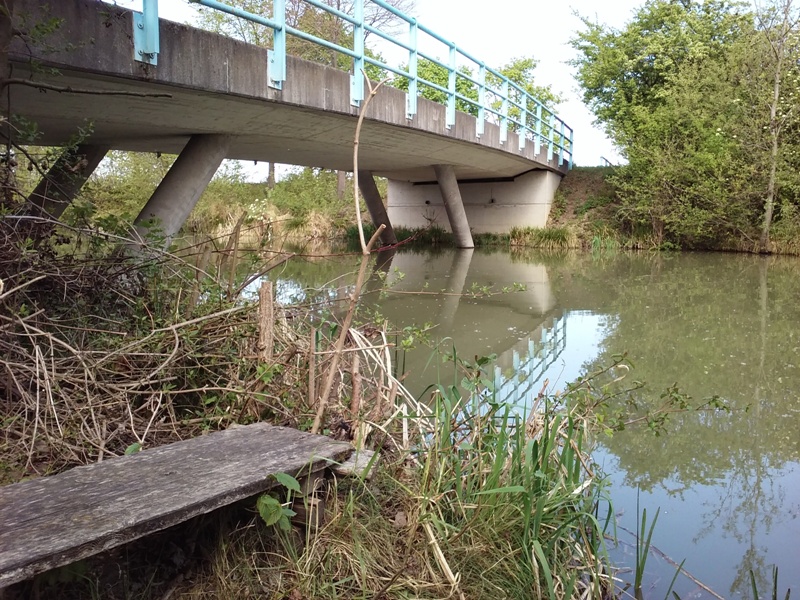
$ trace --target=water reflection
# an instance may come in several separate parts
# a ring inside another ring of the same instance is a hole
[[[490,254],[468,250],[449,250],[436,253],[400,253],[394,257],[386,279],[387,294],[381,298],[371,298],[367,301],[385,317],[395,324],[422,326],[426,323],[434,324],[433,337],[443,353],[454,352],[468,360],[493,354],[497,355],[497,365],[503,372],[513,368],[515,357],[528,352],[529,340],[546,338],[555,318],[559,316],[545,265],[530,262],[509,263],[507,255],[499,253]],[[430,348],[419,348],[400,357],[408,388],[420,394],[430,383],[440,380],[449,381],[457,375],[451,368],[432,358]]]
[[[797,428],[800,417],[800,260],[721,255],[553,256],[447,251],[431,253],[399,253],[377,265],[365,303],[399,326],[437,324],[433,332],[443,353],[454,349],[468,359],[493,353],[498,356],[495,374],[502,394],[517,405],[529,404],[546,378],[555,390],[584,373],[609,365],[614,355],[627,352],[635,368],[631,377],[648,384],[635,398],[643,409],[661,404],[661,392],[675,383],[698,400],[716,394],[730,402],[732,414],[691,413],[674,416],[667,434],[658,438],[644,431],[628,430],[604,441],[595,456],[609,474],[611,494],[623,526],[635,531],[637,488],[650,516],[662,508],[652,543],[678,563],[686,557],[686,570],[724,598],[749,598],[749,571],[753,569],[763,596],[768,594],[771,564],[780,565],[780,587],[800,588],[800,435]],[[357,258],[311,263],[307,275],[292,264],[273,276],[288,279],[307,299],[341,297],[325,284],[346,288]],[[434,380],[457,384],[460,378],[426,348],[406,355],[407,385],[419,395]],[[663,598],[675,567],[655,556],[648,563],[652,598]],[[714,598],[693,580],[681,576],[676,589],[682,598]],[[472,293],[488,285],[496,291],[521,283],[527,290],[479,297]],[[379,294],[386,282],[388,295]]]
[[[696,398],[717,394],[731,403],[731,415],[692,413],[675,416],[669,433],[659,439],[634,430],[615,435],[598,455],[612,473],[612,494],[617,509],[625,513],[623,522],[634,528],[636,488],[642,489],[642,505],[663,508],[654,540],[661,549],[678,561],[687,557],[687,568],[724,597],[749,597],[751,568],[763,592],[771,588],[770,565],[781,564],[781,587],[800,587],[800,562],[796,544],[800,503],[798,413],[800,409],[798,359],[798,262],[709,255],[651,259],[622,258],[603,268],[602,284],[615,294],[616,323],[603,340],[599,354],[585,363],[588,370],[607,364],[613,354],[628,350],[636,368],[635,377],[647,381],[650,387],[635,398],[644,407],[654,407],[661,402],[659,391],[676,382]],[[674,567],[654,564],[653,574],[668,582]],[[690,581],[682,581],[684,593],[713,597]],[[625,277],[608,276],[611,269],[625,272]],[[592,273],[590,286],[597,282],[597,273]]]

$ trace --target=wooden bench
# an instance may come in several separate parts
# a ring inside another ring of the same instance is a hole
[[[353,450],[349,444],[285,428],[259,423],[218,432],[91,465],[78,467],[58,475],[0,487],[0,588],[126,543],[278,486],[272,474],[283,472],[301,478],[318,478],[331,463],[346,460]]]

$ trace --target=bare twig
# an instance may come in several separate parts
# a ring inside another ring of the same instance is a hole
[[[37,89],[44,91],[52,91],[60,93],[112,96],[123,96],[153,98],[172,98],[172,94],[166,93],[159,93],[139,92],[120,90],[99,90],[76,88],[69,86],[58,86],[50,84],[23,79],[12,79],[0,80],[0,91],[11,85],[20,85]]]

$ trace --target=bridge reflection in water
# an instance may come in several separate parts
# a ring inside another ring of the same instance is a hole
[[[491,253],[469,250],[447,250],[434,254],[398,253],[378,267],[386,273],[387,296],[370,300],[383,317],[400,326],[434,326],[430,334],[442,358],[453,353],[470,362],[485,356],[496,355],[492,372],[498,399],[522,407],[531,402],[530,394],[537,394],[552,368],[561,371],[557,361],[566,348],[567,316],[556,304],[546,268],[543,264],[527,262],[509,262],[506,253]],[[404,374],[406,386],[419,396],[433,383],[459,383],[463,375],[456,372],[451,363],[439,358],[426,346],[418,344],[412,351],[398,353],[398,369]]]

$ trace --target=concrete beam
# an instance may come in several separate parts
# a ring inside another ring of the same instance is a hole
[[[229,135],[201,134],[192,136],[177,159],[134,222],[138,234],[144,239],[155,225],[165,237],[167,242],[179,231],[228,152],[231,139]]]
[[[374,178],[371,172],[360,170],[358,174],[358,185],[367,206],[372,222],[376,228],[382,224],[386,226],[380,237],[381,241],[383,245],[393,245],[397,243],[397,239],[390,221],[385,207]]]
[[[439,185],[448,219],[458,248],[473,248],[474,245],[454,169],[449,165],[433,165]]]
[[[78,147],[65,150],[35,188],[28,198],[30,205],[30,215],[58,219],[77,195],[80,190],[110,149],[108,146],[88,145],[79,145]]]

